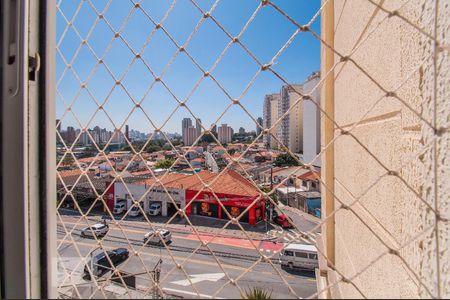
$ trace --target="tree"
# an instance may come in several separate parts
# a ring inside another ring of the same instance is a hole
[[[210,132],[209,134],[204,134],[201,139],[201,142],[208,144],[216,142],[215,141],[214,137],[215,135],[217,139],[217,137],[215,133],[213,137]]]
[[[146,152],[149,153],[157,152],[161,150],[161,147],[157,145],[155,145],[149,144],[145,149]]]
[[[276,203],[274,204],[278,204],[278,197],[276,193],[273,193],[268,196]],[[265,193],[267,193],[271,192],[271,189],[268,187],[261,187],[260,190]],[[272,203],[269,199],[264,199],[266,200],[265,202],[266,208],[273,204]]]
[[[297,159],[292,156],[288,153],[283,153],[278,156],[275,161],[274,164],[276,167],[293,166],[299,166],[299,163]]]
[[[175,160],[173,159],[164,159],[159,161],[155,164],[155,168],[165,169],[169,169],[174,164]]]

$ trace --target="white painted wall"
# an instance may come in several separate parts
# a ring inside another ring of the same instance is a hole
[[[184,208],[185,204],[185,194],[184,190],[176,189],[167,187],[167,192],[161,187],[153,187],[137,184],[130,183],[125,186],[122,182],[116,182],[114,187],[115,191],[115,202],[119,199],[127,199],[127,209],[129,209],[133,204],[131,199],[132,198],[125,196],[131,192],[135,201],[144,201],[144,211],[148,212],[150,204],[154,202],[161,202],[162,206],[162,215],[167,217],[168,206],[173,203],[171,199],[167,193],[169,192],[173,200],[179,207]],[[151,189],[142,200],[141,198],[150,187]]]
[[[305,163],[310,163],[316,166],[321,166],[321,160],[320,155],[317,159],[316,157],[320,152],[320,145],[321,141],[320,136],[320,108],[320,88],[314,89],[320,81],[320,76],[315,76],[305,82],[303,86],[304,92],[306,94],[311,94],[311,100],[304,100],[303,105],[303,159]]]

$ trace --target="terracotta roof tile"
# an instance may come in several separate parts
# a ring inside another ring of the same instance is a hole
[[[198,190],[211,191],[217,193],[237,195],[248,197],[253,197],[259,195],[259,190],[249,181],[239,174],[232,170],[227,170],[222,174],[218,174],[203,170],[195,174],[170,173],[165,176],[159,177],[161,184],[168,188],[186,189],[200,191]],[[136,182],[138,184],[150,186],[156,183],[156,179],[152,178]],[[200,180],[199,177],[207,184],[211,184],[207,190]],[[212,182],[218,175],[219,177],[216,181]]]

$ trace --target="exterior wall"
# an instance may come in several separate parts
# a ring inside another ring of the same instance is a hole
[[[266,95],[265,97],[263,109],[263,125],[264,129],[269,129],[278,119],[278,107],[280,100],[280,94],[276,93],[274,94]],[[278,129],[279,125],[276,125],[270,132],[270,134],[264,134],[263,139],[264,145],[269,148],[274,149],[278,147],[278,141],[272,137],[274,136],[276,137],[278,133]]]
[[[348,204],[360,198],[360,202],[350,209],[341,209],[335,215],[335,237],[326,236],[335,240],[335,268],[349,278],[368,266],[364,272],[351,281],[359,288],[360,292],[350,283],[341,282],[332,291],[332,295],[347,298],[361,297],[382,298],[430,297],[427,290],[435,297],[450,297],[449,270],[450,226],[448,222],[436,221],[435,214],[421,199],[439,211],[441,216],[448,219],[450,215],[450,152],[450,117],[450,51],[436,49],[432,39],[395,15],[391,17],[368,1],[350,0],[334,0],[334,49],[345,56],[356,50],[351,56],[360,69],[351,62],[340,63],[335,70],[334,100],[335,120],[344,130],[351,130],[352,135],[344,135],[337,138],[334,145],[334,166],[323,165],[323,169],[334,168],[335,176],[335,209],[340,208],[340,202]],[[450,7],[447,1],[431,1],[425,0],[409,1],[385,0],[382,7],[391,11],[398,9],[399,14],[425,32],[437,37],[438,43],[442,45],[450,45]],[[374,263],[378,256],[388,250],[380,239],[390,247],[397,249],[406,262],[389,253]],[[386,94],[379,86],[388,91],[395,90],[404,103],[393,97],[382,97]],[[328,284],[333,284],[336,273],[330,270],[328,274]],[[398,176],[386,175],[386,169],[398,171]],[[425,232],[415,242],[402,246],[422,232]],[[439,130],[437,134],[427,123],[435,124]],[[340,131],[336,129],[335,136],[340,135]],[[361,69],[371,76],[372,81]],[[335,63],[340,59],[336,54]]]
[[[303,101],[298,101],[301,96],[297,93],[303,93],[303,85],[293,85],[289,86],[283,86],[280,92],[281,98],[278,108],[278,117],[282,116],[288,111],[290,112],[283,118],[278,129],[278,136],[281,143],[295,153],[303,152]]]
[[[211,192],[200,192],[193,190],[186,190],[186,215],[189,216],[195,212],[193,206],[195,202],[205,202],[210,204],[214,204],[218,205],[218,211],[217,218],[222,219],[228,219],[227,215],[218,204],[216,199]],[[220,199],[222,204],[227,207],[238,207],[243,211],[249,206],[253,203],[254,199],[244,198],[242,196],[229,194],[215,193],[218,198]],[[262,220],[264,220],[265,209],[263,199],[251,207],[248,211],[248,220],[239,219],[242,222],[248,222],[251,226]],[[259,221],[256,216],[256,212],[257,208],[261,213]],[[229,215],[232,215],[231,211]]]
[[[303,118],[304,102],[298,100],[301,98],[300,95],[295,92],[290,90],[288,94],[289,94],[289,105],[291,108],[289,116],[289,135],[288,146],[291,151],[295,153],[303,153],[303,130],[304,122]],[[300,93],[304,93],[304,89],[302,85],[293,85],[295,90]]]
[[[223,144],[227,144],[232,142],[233,130],[230,126],[227,126],[227,124],[223,124],[219,127],[218,128],[218,138],[219,142]]]
[[[143,208],[145,212],[148,212],[150,204],[154,202],[161,202],[162,206],[162,216],[168,216],[168,206],[172,204],[172,201],[163,188],[159,187],[152,187],[151,191],[147,193],[144,199],[140,199],[149,188],[150,190],[150,186],[141,185],[129,183],[126,189],[122,182],[116,182],[114,185],[114,204],[119,199],[127,199],[127,210],[132,206],[132,201],[130,196],[126,196],[129,194],[128,190],[132,193],[134,201],[141,200],[144,204]],[[185,194],[183,190],[175,189],[171,188],[167,188],[167,190],[170,194],[175,202],[179,207],[184,208],[185,202]]]
[[[277,95],[273,95],[271,102],[271,121],[270,125],[271,127],[277,122],[279,118],[278,111],[280,103],[280,98],[281,98],[279,94],[275,94]],[[271,149],[277,149],[279,145],[278,146],[278,142],[274,137],[273,139],[274,136],[278,138],[279,138],[278,133],[278,129],[280,125],[280,123],[279,123],[269,132],[271,133],[270,146]]]
[[[263,128],[266,129],[270,128],[271,122],[271,103],[270,98],[271,100],[271,95],[266,95],[264,99],[263,108]],[[270,147],[270,143],[271,137],[270,135],[264,134],[263,138],[263,142],[265,146],[266,147]]]
[[[303,100],[303,159],[305,163],[310,163],[315,166],[321,166],[321,161],[320,156],[316,158],[316,157],[320,152],[320,145],[321,141],[320,136],[320,132],[321,128],[320,123],[320,102],[320,87],[315,87],[319,84],[320,78],[320,74],[316,74],[311,76],[304,84],[304,94],[311,94],[311,100]],[[315,91],[311,91],[315,88],[316,88]]]
[[[189,126],[191,127],[183,128],[183,142],[185,146],[190,146],[194,144],[198,137],[197,133],[197,129],[195,127]]]

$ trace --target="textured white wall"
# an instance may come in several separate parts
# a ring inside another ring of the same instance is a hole
[[[444,220],[436,222],[434,210],[439,211],[442,218],[450,218],[450,135],[449,131],[450,115],[450,60],[449,56],[450,24],[450,1],[415,0],[411,1],[395,0],[379,1],[386,10],[397,10],[401,18],[395,15],[390,17],[383,11],[369,1],[355,0],[335,0],[335,50],[344,55],[348,55],[353,51],[352,58],[359,67],[352,62],[340,63],[335,71],[335,121],[346,130],[350,130],[354,137],[347,135],[339,137],[335,143],[335,197],[348,205],[357,199],[362,199],[350,210],[339,210],[336,214],[336,268],[349,278],[369,266],[363,273],[353,280],[359,291],[350,283],[340,283],[339,287],[342,297],[430,297],[428,290],[433,296],[450,297],[449,254],[450,224]],[[373,263],[380,254],[387,252],[387,247],[399,248],[402,259],[390,253]],[[396,92],[401,101],[395,97],[383,97],[386,93],[383,89]],[[398,171],[398,176],[386,175],[388,169]],[[401,247],[422,232],[414,242]],[[433,36],[437,38],[439,48],[434,44]],[[336,200],[335,208],[341,204]],[[334,60],[339,61],[337,54]]]

